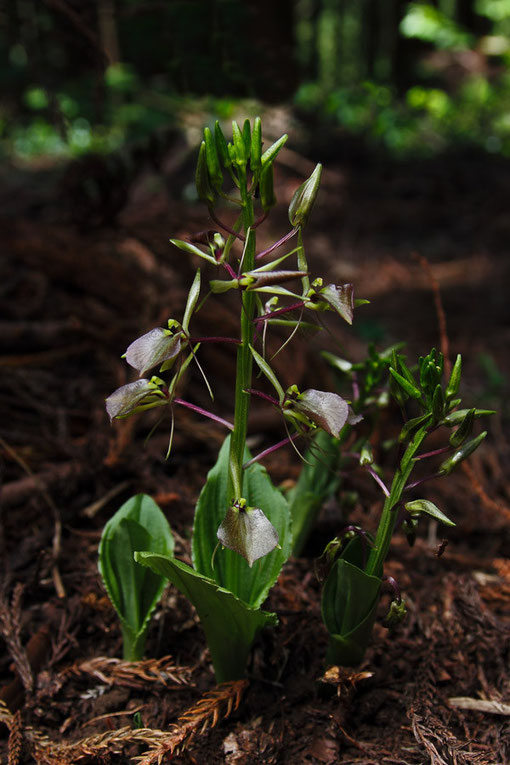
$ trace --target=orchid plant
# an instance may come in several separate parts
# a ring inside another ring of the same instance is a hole
[[[285,134],[264,151],[260,118],[240,126],[233,122],[232,141],[228,143],[218,122],[213,131],[206,127],[198,158],[196,181],[198,196],[207,204],[210,216],[221,231],[209,232],[200,242],[171,239],[172,244],[189,255],[200,258],[208,270],[208,291],[203,290],[204,277],[198,268],[189,292],[182,320],[171,318],[166,327],[155,327],[131,343],[123,356],[140,377],[118,389],[105,402],[111,420],[121,419],[152,408],[167,408],[173,433],[174,407],[185,406],[222,424],[230,432],[205,483],[196,506],[192,546],[192,568],[170,554],[140,549],[135,552],[136,561],[168,579],[193,602],[205,630],[218,682],[242,676],[252,643],[263,626],[276,623],[276,615],[260,609],[292,549],[291,517],[296,504],[275,487],[259,461],[264,454],[252,456],[246,446],[248,418],[251,396],[260,396],[281,413],[286,435],[274,448],[293,443],[299,437],[311,440],[319,430],[337,439],[345,425],[357,420],[348,402],[335,392],[311,389],[300,391],[296,384],[284,390],[267,357],[265,338],[272,325],[287,329],[291,339],[299,329],[305,313],[318,317],[327,310],[351,324],[356,303],[352,285],[325,284],[320,277],[311,280],[302,233],[312,210],[320,184],[321,164],[296,191],[289,206],[290,231],[272,246],[257,250],[257,231],[276,202],[273,186],[274,160],[288,138]],[[228,342],[237,349],[233,423],[181,397],[180,386],[185,370],[194,362],[200,369],[212,398],[211,388],[199,360],[200,346],[208,342]],[[194,336],[193,317],[207,299],[233,290],[239,297],[239,336],[234,338]],[[238,216],[231,227],[219,219],[216,208],[221,199],[238,208]],[[274,396],[255,387],[254,378],[262,373],[274,390]]]
[[[446,385],[442,382],[443,358],[434,351],[419,361],[417,378],[397,346],[379,354],[372,347],[365,362],[356,365],[326,353],[326,359],[353,384],[349,400],[335,392],[282,386],[266,352],[266,333],[275,326],[290,333],[283,347],[304,327],[321,329],[323,312],[330,312],[351,325],[355,307],[367,301],[355,300],[352,284],[328,284],[320,277],[312,278],[302,235],[317,196],[322,169],[320,164],[294,194],[289,207],[290,230],[271,246],[258,250],[256,233],[276,203],[273,181],[274,161],[288,138],[285,134],[264,151],[260,118],[232,126],[232,140],[228,143],[219,124],[205,130],[198,157],[195,186],[218,230],[205,232],[189,240],[170,239],[172,245],[203,263],[205,275],[198,268],[189,291],[182,319],[170,318],[166,327],[155,327],[131,343],[123,356],[140,377],[114,391],[105,402],[111,421],[156,408],[169,413],[171,450],[175,407],[186,407],[221,424],[229,432],[199,496],[193,522],[192,567],[174,557],[170,529],[163,550],[154,539],[150,548],[142,542],[152,538],[149,514],[143,515],[149,526],[144,530],[139,510],[128,523],[123,516],[105,528],[108,538],[101,546],[101,570],[109,594],[126,593],[140,581],[126,563],[122,538],[131,540],[129,551],[141,571],[144,565],[155,575],[148,596],[139,599],[147,608],[135,608],[136,619],[130,629],[138,651],[144,640],[149,618],[158,596],[160,577],[168,579],[193,603],[204,628],[218,683],[243,676],[251,647],[263,627],[277,623],[277,616],[261,608],[289,555],[300,553],[323,501],[339,490],[341,470],[354,456],[378,483],[386,498],[375,537],[350,524],[325,550],[326,571],[321,610],[331,639],[327,659],[330,663],[353,664],[360,662],[370,637],[383,585],[383,567],[393,533],[402,526],[411,536],[418,516],[423,513],[449,525],[451,521],[429,501],[403,497],[420,483],[408,480],[416,464],[430,455],[420,452],[423,442],[437,427],[458,425],[443,451],[446,457],[436,474],[447,474],[479,445],[485,433],[467,441],[475,418],[486,412],[459,409],[460,356]],[[197,365],[213,401],[212,390],[199,359],[201,345],[210,342],[229,342],[237,353],[232,422],[182,397],[183,375],[191,364]],[[420,411],[402,428],[397,469],[389,486],[383,481],[367,436],[373,411],[388,404],[387,379],[392,394],[401,408],[409,398]],[[198,337],[193,331],[193,318],[205,302],[232,290],[239,298],[239,334],[235,337]],[[246,446],[251,397],[258,396],[280,412],[286,437],[254,457]],[[287,495],[275,487],[259,460],[281,446],[294,444],[300,438],[308,444],[301,476]],[[219,203],[233,205],[239,213],[231,226],[220,219]],[[389,609],[392,619],[404,609],[398,597]],[[267,379],[270,394],[256,382],[261,376]],[[357,435],[357,424],[364,418],[364,436]],[[118,581],[129,571],[128,585]],[[108,557],[121,554],[121,564]],[[349,453],[341,449],[349,441]]]

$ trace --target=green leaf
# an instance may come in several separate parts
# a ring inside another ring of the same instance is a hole
[[[455,523],[448,518],[435,504],[428,500],[421,499],[420,499],[405,503],[405,508],[413,517],[418,516],[422,513],[426,514],[447,526],[455,526]]]
[[[356,666],[361,662],[370,639],[375,618],[380,595],[381,581],[379,577],[370,575],[344,558],[339,558],[334,563],[323,589],[321,607],[322,617],[330,635],[330,641],[326,658],[327,664],[338,664],[344,666]]]
[[[274,626],[277,622],[276,615],[251,607],[225,589],[219,586],[217,582],[195,571],[185,563],[164,555],[145,552],[136,553],[137,561],[170,580],[194,605],[204,630],[215,670],[217,683],[238,679],[243,676],[249,652],[257,636],[264,626]]]
[[[148,495],[138,494],[127,501],[108,522],[104,528],[99,547],[99,570],[108,594],[122,622],[124,635],[136,646],[136,656],[130,655],[130,645],[124,645],[125,659],[134,660],[142,657],[146,633],[151,615],[161,596],[165,583],[163,578],[142,568],[134,562],[134,553],[140,549],[169,555],[173,555],[174,541],[168,522],[157,504]]]
[[[301,469],[298,481],[288,494],[289,509],[292,519],[293,543],[293,555],[299,556],[302,551],[311,530],[322,507],[328,498],[336,492],[341,480],[338,471],[338,464],[341,456],[339,440],[332,437],[321,429],[316,435],[311,446],[305,454],[305,461]]]
[[[250,347],[251,353],[256,363],[275,389],[278,395],[280,404],[283,404],[285,396],[283,389],[270,366],[260,354],[251,346]]]
[[[229,435],[222,446],[216,464],[209,473],[196,506],[192,546],[193,565],[196,571],[213,580],[252,607],[260,607],[277,578],[282,566],[291,553],[290,515],[286,499],[273,485],[265,469],[258,464],[253,464],[243,472],[243,496],[249,506],[260,508],[277,531],[280,548],[261,558],[250,568],[245,559],[230,549],[220,549],[214,554],[217,543],[217,530],[224,519],[233,498],[227,496],[227,489],[229,465]],[[245,463],[252,457],[246,448],[244,458]]]
[[[188,242],[180,240],[174,239],[170,239],[171,244],[188,253],[194,255],[198,256],[206,260],[216,266],[219,264],[210,253],[205,253],[197,247]]]
[[[182,327],[185,333],[187,334],[189,330],[189,323],[199,298],[201,282],[200,274],[200,270],[197,270],[193,282],[189,291],[182,323]]]

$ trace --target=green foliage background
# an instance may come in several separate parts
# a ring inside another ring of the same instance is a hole
[[[182,112],[197,109],[228,119],[240,98],[292,103],[305,119],[317,120],[399,154],[429,154],[457,145],[475,145],[489,152],[510,155],[510,0],[384,0],[295,0],[282,0],[277,4],[262,0],[169,0],[163,4],[142,0],[66,0],[56,3],[27,1],[7,4],[0,17],[0,136],[3,152],[23,157],[43,155],[75,155],[90,151],[108,152],[125,142],[177,122]]]

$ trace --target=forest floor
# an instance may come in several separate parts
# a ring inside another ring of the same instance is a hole
[[[121,654],[121,631],[97,572],[97,549],[103,525],[132,493],[147,492],[161,505],[177,536],[176,556],[188,559],[194,503],[224,435],[222,428],[187,411],[179,410],[171,459],[164,461],[169,429],[163,424],[146,444],[152,417],[138,417],[110,426],[104,410],[104,397],[131,378],[120,355],[134,338],[171,317],[180,317],[196,264],[167,242],[213,226],[202,206],[185,200],[181,192],[194,176],[188,159],[172,163],[164,179],[144,169],[119,202],[109,199],[124,181],[114,175],[89,207],[79,189],[85,175],[65,184],[45,168],[10,168],[0,180],[0,223],[2,232],[0,345],[1,575],[0,623],[4,649],[0,668],[0,763],[102,763],[157,762],[157,744],[174,753],[172,763],[339,763],[343,765],[504,764],[510,762],[510,489],[509,408],[510,162],[469,154],[402,163],[358,153],[349,156],[331,148],[313,159],[326,161],[322,190],[304,240],[315,273],[337,283],[354,282],[356,294],[372,302],[358,310],[352,329],[345,325],[335,334],[343,356],[360,361],[370,340],[380,348],[404,340],[410,360],[448,342],[450,359],[460,352],[464,360],[463,397],[466,404],[499,410],[486,424],[490,434],[467,468],[429,486],[427,496],[458,524],[447,531],[422,523],[414,548],[396,536],[386,570],[398,580],[408,607],[407,619],[391,634],[379,621],[364,662],[357,670],[324,670],[327,635],[320,619],[320,589],[313,562],[343,524],[337,500],[327,503],[302,557],[287,563],[265,606],[279,614],[279,625],[257,644],[244,681],[217,689],[201,628],[189,603],[170,587],[159,605],[148,637],[146,665],[127,667],[116,660]],[[267,243],[287,232],[286,207],[295,188],[314,166],[301,152],[284,151],[275,180],[281,204],[260,231]],[[285,382],[320,388],[333,385],[330,373],[316,362],[321,338],[294,346],[278,365]],[[230,350],[211,345],[203,360],[216,394],[215,412],[229,418],[234,364]],[[236,332],[237,303],[209,301],[196,318],[196,333],[228,335]],[[344,485],[360,494],[350,520],[373,530],[382,502],[377,490],[356,470]],[[256,407],[250,425],[251,443],[264,446],[283,437],[279,417]],[[291,449],[274,453],[265,463],[276,484],[295,480],[300,466]],[[199,376],[190,375],[186,398],[207,407],[207,395]],[[373,449],[399,431],[399,413],[384,418]],[[441,331],[440,295],[447,325]]]

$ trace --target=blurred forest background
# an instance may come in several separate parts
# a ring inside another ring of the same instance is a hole
[[[0,2],[0,53],[1,61],[0,152],[18,160],[76,156],[90,151],[107,153],[163,127],[178,125],[183,114],[196,111],[228,120],[242,98],[245,112],[256,112],[256,102],[287,104],[311,127],[355,137],[371,147],[388,150],[396,156],[429,155],[454,147],[474,146],[485,152],[510,156],[510,0],[277,0],[12,0]]]

